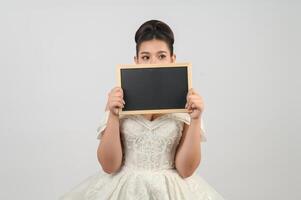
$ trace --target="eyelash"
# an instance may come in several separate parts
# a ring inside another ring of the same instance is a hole
[[[159,55],[160,60],[161,59],[163,59],[167,56],[163,54]],[[143,56],[140,58],[144,59],[142,60],[149,59],[149,56]]]
[[[159,55],[159,58],[164,59],[166,57],[163,53],[162,55]]]
[[[145,60],[145,58],[149,59],[149,56],[144,56],[140,57],[144,60]]]

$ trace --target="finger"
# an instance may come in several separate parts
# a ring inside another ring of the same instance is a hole
[[[185,107],[189,110],[191,106],[191,102],[187,102],[187,107]]]
[[[189,108],[188,107],[190,103],[190,99],[187,99],[185,106],[185,108]]]
[[[119,96],[113,96],[112,95],[111,100],[118,100],[122,101],[123,99],[123,97]]]
[[[116,99],[112,99],[112,101],[117,102],[123,105],[124,104],[122,99],[120,98],[114,98]]]
[[[123,97],[123,94],[121,92],[117,92],[112,95],[114,97]]]
[[[191,95],[187,96],[187,101],[185,105],[185,108],[189,106],[191,106],[192,103],[194,103],[198,104],[203,102],[201,96],[200,96],[196,94],[189,94]]]
[[[123,96],[123,91],[119,89],[116,89],[116,91],[115,89],[113,93],[116,94],[117,93],[118,94],[122,94]]]
[[[195,109],[196,107],[197,109],[197,105],[194,103],[192,103],[191,108]]]
[[[110,105],[114,108],[124,108],[124,106],[122,104],[118,103],[113,103]]]
[[[123,93],[123,89],[120,87],[116,87],[116,91]]]
[[[193,94],[197,94],[196,90],[193,88],[191,88],[192,95]]]
[[[197,98],[202,99],[202,97],[197,94],[192,94],[187,97],[191,99],[196,99]]]
[[[123,108],[124,106],[121,102],[117,101],[113,101],[111,105],[114,107]]]
[[[197,105],[202,104],[204,103],[200,100],[192,100],[189,102],[191,102]]]
[[[189,92],[188,91],[186,98],[187,102],[189,100],[191,95],[193,95]]]
[[[192,107],[193,109],[197,109],[201,111],[205,110],[204,109],[204,108],[203,104],[199,103],[200,104],[193,104]]]
[[[188,109],[193,109],[200,108],[199,103],[195,102],[190,102],[188,107],[190,108]]]
[[[194,94],[195,92],[196,91],[192,88],[189,89],[189,94]]]
[[[187,96],[191,95],[192,94],[191,89],[187,92]]]
[[[189,104],[194,103],[197,105],[202,104],[203,104],[203,101],[199,99],[193,99],[189,101],[191,103]]]
[[[189,99],[202,99],[200,98],[202,97],[197,94],[188,94],[186,99],[188,100]]]
[[[125,102],[123,98],[121,97],[119,97],[118,100],[123,104],[125,104]]]
[[[189,99],[189,101],[187,103],[187,107],[191,107],[192,104],[199,104],[203,101],[196,99],[198,100],[194,99]]]
[[[123,94],[123,91],[121,87],[116,87],[112,89],[111,92],[114,93],[119,92]]]

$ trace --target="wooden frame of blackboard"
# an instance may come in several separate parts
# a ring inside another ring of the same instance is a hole
[[[160,64],[121,64],[117,65],[116,75],[117,85],[118,86],[122,88],[121,79],[121,70],[124,69],[128,69],[147,68],[155,68],[182,67],[186,67],[187,69],[187,86],[188,84],[187,92],[191,87],[192,89],[192,74],[191,63],[186,62],[188,63],[180,63]],[[119,109],[119,115],[132,114],[145,114],[164,113],[170,113],[183,112],[187,113],[189,109],[184,108],[178,109],[160,109],[140,110],[136,110],[124,111],[121,109],[123,108]]]

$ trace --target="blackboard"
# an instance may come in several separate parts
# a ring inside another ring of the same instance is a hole
[[[187,92],[192,87],[191,74],[191,63],[177,63],[175,64],[159,65],[153,64],[119,65],[117,67],[117,85],[123,89],[124,94],[123,98],[125,102],[124,108],[119,110],[119,114],[138,114],[161,113],[184,112],[189,112],[185,108]]]

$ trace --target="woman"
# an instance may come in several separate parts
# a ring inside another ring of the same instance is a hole
[[[191,88],[188,93],[186,107],[189,113],[178,113],[139,115],[118,115],[118,109],[124,107],[123,92],[121,87],[115,87],[110,91],[103,119],[97,131],[100,141],[97,153],[98,160],[102,168],[100,172],[88,178],[64,195],[61,199],[84,200],[125,200],[146,199],[169,200],[177,199],[182,200],[223,200],[222,196],[201,177],[194,173],[201,161],[201,141],[206,141],[203,125],[201,118],[204,108],[203,99]],[[163,22],[156,20],[150,20],[141,25],[135,34],[136,48],[136,54],[134,58],[135,64],[159,64],[174,63],[176,59],[173,49],[174,37],[173,33],[169,26]]]

